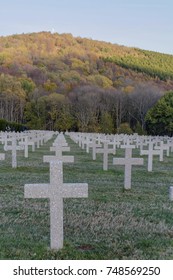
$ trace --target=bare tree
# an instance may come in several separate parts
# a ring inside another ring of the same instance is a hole
[[[163,94],[159,89],[151,84],[145,85],[147,84],[138,84],[132,93],[128,94],[129,101],[128,106],[128,111],[130,118],[134,119],[141,124],[142,130],[145,130],[145,117],[147,112],[157,101]]]
[[[69,96],[70,101],[72,104],[74,118],[76,119],[78,124],[79,130],[83,131],[94,130],[95,127],[98,126],[98,122],[100,111],[100,101],[101,97],[100,96],[100,92],[99,88],[95,87],[88,85],[90,86],[86,86],[80,87],[76,90],[75,91],[70,93]]]

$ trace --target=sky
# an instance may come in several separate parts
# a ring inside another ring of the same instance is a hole
[[[0,7],[0,36],[5,36],[15,34],[28,33],[46,31],[56,32],[60,34],[65,33],[70,33],[75,37],[79,36],[83,38],[87,38],[109,42],[130,47],[135,47],[147,50],[155,51],[169,54],[173,54],[173,0],[5,0],[1,0]]]

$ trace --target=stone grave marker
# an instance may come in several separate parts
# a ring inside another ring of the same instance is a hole
[[[96,137],[93,137],[92,140],[92,144],[91,142],[90,146],[92,149],[92,159],[95,160],[96,160],[96,150],[97,148],[101,148],[102,146],[102,145],[97,143],[97,141]]]
[[[8,145],[4,146],[4,150],[7,151],[11,150],[12,152],[12,168],[16,168],[17,166],[17,150],[23,150],[23,147],[17,145],[17,141],[15,136],[12,136],[11,140],[10,138],[11,144],[12,145]],[[9,139],[8,140],[9,142]]]
[[[165,150],[168,157],[169,155],[169,148],[170,148],[168,144],[164,144],[164,142],[162,141],[160,141],[158,146],[157,144],[154,148],[154,150],[159,150],[160,151],[159,160],[162,161],[163,161],[163,158],[164,152]]]
[[[116,165],[125,165],[125,169],[124,184],[124,188],[127,189],[131,189],[131,178],[132,166],[135,165],[143,165],[144,161],[142,158],[132,158],[132,148],[126,148],[125,151],[125,158],[113,158],[113,164]]]
[[[51,249],[60,250],[63,246],[63,198],[75,198],[88,197],[88,184],[84,183],[63,183],[63,176],[62,161],[50,161],[50,184],[25,184],[24,189],[24,198],[49,198],[50,202],[50,245]]]
[[[50,147],[50,151],[55,152],[55,155],[58,156],[62,156],[62,152],[66,151],[67,152],[71,151],[70,150],[70,147],[68,146],[63,146],[56,144],[58,145],[54,145],[54,143],[52,147]]]
[[[153,146],[154,144],[154,142],[150,141],[149,144],[148,150],[141,150],[140,154],[143,155],[147,155],[148,157],[148,165],[147,169],[150,173],[152,171],[153,163],[153,156],[156,155],[160,156],[160,150],[154,150]]]
[[[108,147],[109,143],[108,141],[104,141],[103,144],[103,148],[96,148],[96,154],[98,153],[102,153],[103,155],[103,170],[106,171],[108,170],[108,155],[110,154],[114,154],[114,149],[111,149]]]
[[[173,138],[172,138],[168,140],[168,144],[171,150],[172,153],[173,151]]]
[[[27,158],[28,158],[28,148],[29,144],[28,140],[28,136],[26,136],[22,137],[22,138],[19,142],[19,146],[24,147],[24,157]]]
[[[56,154],[55,155],[43,156],[43,162],[47,162],[56,161],[58,160],[63,162],[66,163],[73,163],[74,161],[74,156],[72,156],[62,155],[62,152],[65,151],[69,151],[70,149],[70,147],[64,147],[56,145],[56,146],[50,148],[51,151],[55,151]]]

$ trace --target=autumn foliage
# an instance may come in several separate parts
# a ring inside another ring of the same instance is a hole
[[[173,88],[173,56],[126,47],[79,37],[75,38],[70,34],[52,34],[48,32],[35,33],[0,37],[0,118],[9,122],[21,123],[32,129],[40,129],[86,131],[113,133],[122,131],[122,127],[128,131],[134,132],[137,128],[143,133],[146,129],[146,123],[145,118],[147,113],[155,104],[165,92]]]

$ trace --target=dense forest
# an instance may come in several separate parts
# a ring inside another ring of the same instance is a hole
[[[74,37],[70,34],[62,34],[45,32],[15,35],[0,38],[0,130],[2,122],[15,124],[19,129],[19,123],[30,129],[44,129],[64,131],[68,130],[90,132],[117,133],[157,133],[162,134],[166,133],[172,135],[172,131],[156,130],[152,130],[152,123],[148,124],[149,113],[164,95],[173,89],[173,56],[164,54],[127,47],[80,37]]]

